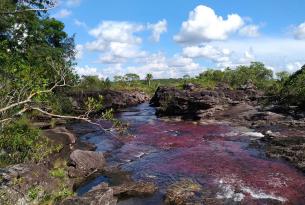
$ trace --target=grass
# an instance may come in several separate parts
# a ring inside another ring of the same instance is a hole
[[[50,170],[49,175],[50,173],[50,176],[58,178],[64,178],[66,176],[66,172],[64,168],[57,168]]]
[[[60,189],[56,190],[49,194],[45,194],[41,200],[39,204],[44,205],[52,205],[57,203],[70,196],[73,196],[75,193],[70,189],[62,184],[59,188]]]
[[[33,186],[35,187],[31,187],[28,191],[28,194],[27,195],[30,200],[31,201],[32,201],[36,200],[41,192],[43,191],[41,187],[39,186]]]

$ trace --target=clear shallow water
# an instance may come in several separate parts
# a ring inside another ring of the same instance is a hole
[[[94,133],[84,136],[85,139],[96,144],[99,151],[106,151],[111,153],[110,163],[119,164],[123,170],[129,171],[135,180],[155,181],[161,192],[152,197],[144,199],[131,199],[120,202],[120,204],[162,204],[162,195],[165,191],[167,186],[181,179],[188,178],[200,183],[207,192],[208,197],[223,199],[228,204],[236,203],[247,204],[272,204],[276,203],[291,204],[305,204],[305,175],[294,168],[281,161],[266,159],[259,150],[252,149],[248,147],[252,137],[227,124],[213,123],[201,125],[191,122],[157,119],[154,114],[154,109],[145,104],[123,110],[116,117],[129,123],[132,136],[116,138],[98,133]]]

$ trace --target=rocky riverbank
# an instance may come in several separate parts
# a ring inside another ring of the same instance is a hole
[[[151,98],[148,95],[142,92],[138,91],[119,91],[111,90],[107,89],[109,90],[104,90],[93,92],[81,92],[69,93],[68,96],[69,96],[73,106],[73,110],[77,111],[82,112],[84,107],[85,107],[85,101],[90,97],[97,99],[100,97],[98,96],[103,96],[103,109],[109,109],[111,108],[116,109],[123,108],[129,106],[133,106],[147,101]]]
[[[152,194],[156,191],[156,187],[153,183],[135,182],[129,177],[128,173],[120,171],[117,167],[109,166],[106,162],[106,156],[100,152],[95,152],[95,145],[81,141],[79,137],[87,133],[97,131],[101,128],[85,123],[80,123],[77,127],[69,126],[74,123],[42,116],[33,118],[33,125],[41,129],[41,134],[48,138],[56,150],[37,164],[33,163],[19,164],[0,169],[0,204],[8,205],[17,204],[92,204],[116,204],[118,199],[136,196],[144,196]],[[148,96],[140,92],[125,92],[106,90],[101,92],[89,93],[84,93],[71,95],[71,100],[74,106],[73,110],[81,112],[84,102],[87,97],[97,97],[100,95],[104,95],[104,108],[112,108],[117,109],[142,103],[148,100]],[[91,189],[83,196],[75,196],[74,192],[82,185],[100,175],[110,178],[119,178],[119,181],[111,185],[105,183]],[[105,128],[111,126],[111,123],[105,122]]]
[[[202,122],[209,121],[223,121],[235,126],[244,126],[262,134],[257,135],[258,139],[252,145],[264,148],[268,157],[283,159],[289,161],[290,163],[303,171],[305,170],[305,115],[303,111],[294,106],[286,106],[265,104],[266,98],[262,92],[258,91],[252,83],[248,84],[237,89],[233,90],[223,84],[218,86],[213,90],[206,90],[191,84],[186,85],[183,90],[170,87],[159,87],[149,103],[156,107],[158,116],[163,116],[180,117],[184,119],[198,120]]]
[[[237,189],[228,196],[226,192],[230,183],[238,183],[224,178],[219,179],[219,187],[209,187],[192,179],[188,174],[185,178],[172,180],[162,188],[162,195],[158,189],[161,184],[156,184],[150,180],[132,180],[136,173],[128,173],[121,170],[120,165],[125,163],[135,167],[136,171],[144,175],[146,166],[160,171],[173,173],[177,171],[176,166],[197,173],[211,175],[205,166],[210,166],[212,171],[222,173],[218,165],[213,164],[213,159],[218,162],[226,159],[228,173],[233,174],[232,170],[247,171],[240,167],[242,163],[248,168],[247,159],[259,165],[256,159],[248,157],[235,161],[231,157],[240,152],[246,154],[238,146],[242,137],[235,139],[233,133],[227,133],[228,141],[223,141],[221,134],[225,133],[226,126],[221,125],[217,126],[212,122],[223,122],[235,127],[246,127],[256,132],[246,134],[247,140],[251,142],[250,147],[263,149],[268,157],[285,159],[298,168],[304,171],[305,148],[305,131],[302,114],[294,107],[285,109],[278,106],[263,106],[262,101],[265,97],[250,83],[237,90],[232,90],[224,85],[220,85],[214,90],[206,90],[191,84],[187,85],[184,90],[166,87],[158,88],[155,95],[151,100],[151,104],[157,107],[157,115],[162,116],[169,116],[180,117],[184,120],[197,120],[196,122],[172,124],[157,120],[155,125],[148,123],[154,112],[142,113],[147,123],[140,123],[138,129],[139,139],[135,136],[128,136],[120,137],[101,134],[102,138],[96,146],[81,139],[85,134],[94,133],[98,136],[100,131],[98,127],[84,123],[74,123],[70,124],[59,119],[51,125],[47,119],[33,123],[42,129],[43,134],[49,138],[58,148],[57,152],[37,164],[32,163],[15,165],[1,170],[0,204],[37,204],[41,203],[58,204],[72,204],[113,205],[131,199],[127,204],[134,204],[132,200],[157,197],[157,204],[221,204],[234,202],[247,197],[246,192],[250,196],[257,196],[254,192],[242,186],[243,190],[236,185]],[[281,204],[286,200],[268,195],[264,202],[274,204]],[[151,153],[157,157],[154,161],[143,161],[137,166],[136,161],[144,158]],[[124,107],[146,99],[141,97],[129,104],[117,102]],[[136,113],[127,113],[126,119],[135,114],[133,119],[142,120]],[[197,159],[205,165],[197,167],[192,162]],[[164,159],[171,159],[169,164],[157,164]],[[110,163],[113,157],[118,157],[120,163]],[[106,129],[112,125],[108,122],[102,122]],[[215,143],[216,147],[209,147],[208,143]],[[233,146],[230,141],[240,140]],[[207,124],[203,128],[195,124]],[[281,168],[274,164],[276,170]],[[298,174],[294,173],[293,177],[297,178]],[[152,175],[147,175],[147,177],[159,177]],[[246,160],[240,164],[240,160]],[[225,150],[221,151],[223,145]]]

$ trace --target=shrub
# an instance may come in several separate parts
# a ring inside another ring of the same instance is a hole
[[[287,78],[284,82],[283,89],[281,90],[281,94],[283,102],[290,104],[302,106],[300,107],[305,108],[305,64],[301,69],[297,71]]]
[[[53,177],[60,178],[64,178],[66,175],[66,171],[62,168],[55,168],[51,170],[50,170],[49,174]]]
[[[58,149],[58,145],[52,145],[50,141],[46,137],[42,136],[39,130],[32,127],[26,118],[22,118],[17,121],[5,127],[0,133],[0,148],[1,152],[0,157],[0,166],[5,166],[10,164],[14,164],[32,161],[33,162],[39,162],[53,152]]]

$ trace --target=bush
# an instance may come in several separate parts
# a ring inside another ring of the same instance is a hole
[[[60,178],[64,178],[66,175],[66,170],[65,172],[64,168],[55,168],[50,171],[50,175],[53,177]]]
[[[32,127],[26,118],[23,118],[5,127],[0,133],[0,148],[1,152],[0,157],[0,166],[5,166],[10,164],[14,164],[26,162],[39,162],[57,149],[58,146],[52,145],[49,140],[45,137],[41,135],[40,131],[37,129]]]
[[[241,86],[245,84],[249,81],[252,81],[259,89],[264,90],[268,90],[272,85],[272,80],[273,74],[272,70],[266,68],[264,64],[259,62],[253,62],[248,66],[243,65],[236,68],[237,69],[232,69],[228,68],[223,71],[219,70],[208,70],[198,75],[198,79],[202,80],[206,85],[210,85],[212,86],[220,82],[228,83],[231,87],[236,88]]]
[[[284,84],[282,89],[281,92],[282,101],[288,104],[295,105],[297,105],[303,108],[305,108],[305,64],[302,68],[294,73],[285,80],[283,84]]]

